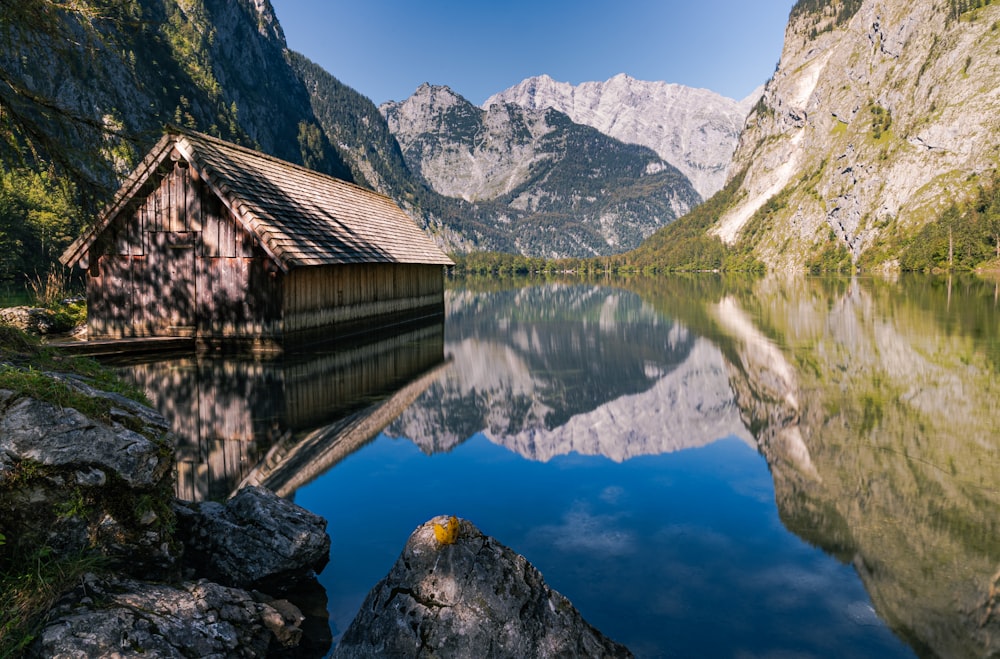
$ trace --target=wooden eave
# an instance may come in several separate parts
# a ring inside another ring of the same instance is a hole
[[[232,214],[238,224],[248,233],[256,237],[260,245],[269,258],[286,274],[289,270],[289,266],[277,256],[272,246],[268,244],[261,232],[255,228],[252,215],[248,216],[243,210],[244,205],[238,197],[232,194],[225,182],[219,180],[215,173],[200,163],[195,150],[189,142],[181,135],[176,135],[175,147],[211,190]]]
[[[229,193],[227,186],[197,160],[194,150],[181,133],[171,131],[164,135],[123,184],[112,200],[99,215],[99,220],[73,242],[58,259],[66,267],[74,267],[84,258],[91,247],[174,151],[178,152],[231,213],[241,227],[252,235],[257,236],[263,249],[270,259],[285,273],[289,270],[289,266],[276,256],[273,250],[253,228],[252,223],[240,209],[241,203]]]
[[[98,216],[99,220],[71,243],[59,258],[60,263],[68,267],[74,267],[84,258],[90,248],[103,232],[124,209],[142,187],[168,157],[171,152],[173,136],[168,134],[161,138],[146,157],[125,181],[113,198]]]
[[[190,144],[194,160],[214,175],[217,186],[231,202],[238,215],[279,263],[289,270],[294,267],[369,263],[398,263],[449,265],[453,263],[394,201],[381,194],[248,148],[198,133],[179,131]]]

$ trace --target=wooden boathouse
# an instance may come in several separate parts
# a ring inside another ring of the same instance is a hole
[[[199,133],[170,128],[126,181],[92,227],[71,244],[60,260],[67,266],[79,265],[87,270],[88,339],[176,336],[209,343],[242,340],[259,347],[274,347],[290,339],[347,332],[395,320],[443,314],[444,267],[454,264],[390,198],[347,182]]]

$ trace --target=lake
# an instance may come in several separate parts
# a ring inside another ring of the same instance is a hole
[[[1000,652],[1000,286],[974,278],[732,280],[708,275],[593,282],[464,282],[446,291],[446,322],[401,327],[278,359],[186,357],[126,367],[178,431],[178,495],[190,499],[223,498],[243,483],[263,484],[328,519],[332,561],[321,575],[334,639],[344,632],[369,589],[388,572],[412,530],[436,514],[461,516],[523,555],[599,629],[643,657],[836,657],[989,656]]]

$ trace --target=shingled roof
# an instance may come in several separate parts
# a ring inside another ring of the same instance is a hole
[[[450,265],[454,264],[395,202],[389,198],[355,185],[201,133],[171,128],[128,179],[94,225],[71,245],[60,259],[66,265],[73,265],[82,259],[87,250],[175,149],[204,179],[243,226],[258,237],[264,249],[284,271],[301,266],[368,263],[406,263]]]

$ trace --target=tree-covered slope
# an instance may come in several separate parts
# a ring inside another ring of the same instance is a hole
[[[0,266],[0,279],[44,268],[77,232],[159,137],[165,124],[173,123],[204,131],[343,178],[351,178],[351,172],[320,129],[311,109],[309,96],[286,61],[284,37],[268,2],[242,0],[84,0],[67,4],[57,0],[5,3],[0,18],[0,149],[3,179],[0,185],[0,246],[5,256]],[[45,245],[44,258],[37,258],[39,245]]]
[[[177,123],[256,147],[281,158],[297,162],[311,161],[312,167],[339,176],[351,176],[328,142],[307,140],[315,123],[308,96],[286,61],[284,37],[268,2],[209,0],[111,0],[68,3],[38,0],[38,4],[14,3],[16,10],[3,12],[0,62],[4,83],[0,96],[4,109],[5,163],[23,159],[57,163],[97,184],[110,185],[160,136],[163,124]]]

